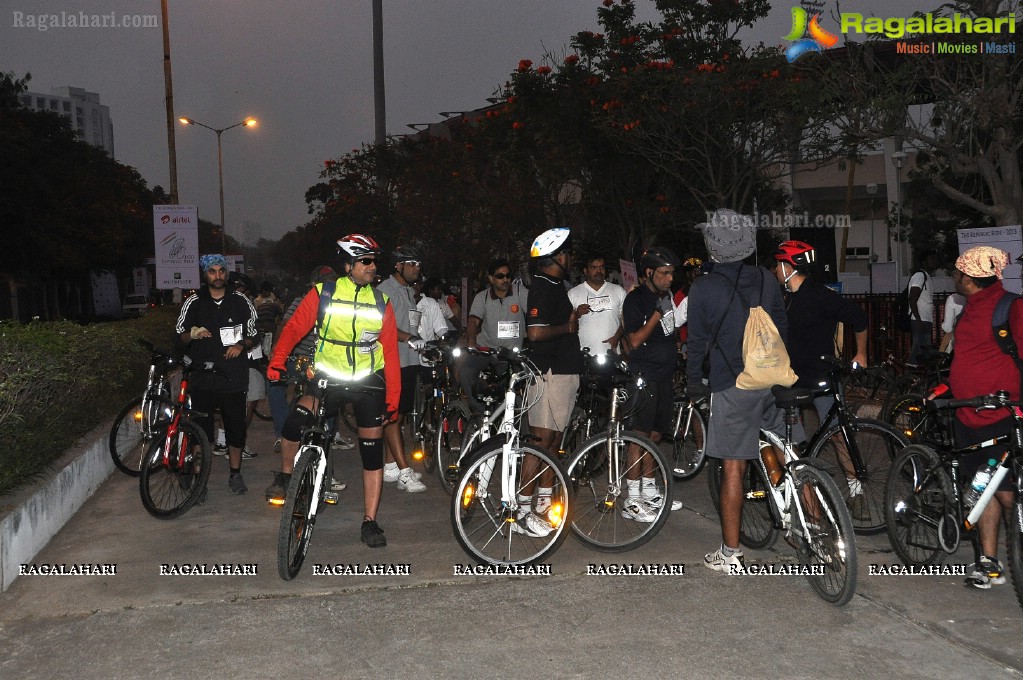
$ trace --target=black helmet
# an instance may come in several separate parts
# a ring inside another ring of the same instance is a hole
[[[658,246],[654,246],[647,249],[640,258],[640,271],[643,272],[648,268],[656,269],[660,267],[671,266],[678,269],[681,265],[679,258],[668,248]]]
[[[422,262],[422,258],[418,249],[413,246],[407,245],[398,245],[392,254],[396,264],[408,261],[413,261]]]
[[[232,271],[230,272],[228,281],[236,290],[239,288],[243,288],[254,297],[258,290],[253,280],[246,275],[241,273]]]

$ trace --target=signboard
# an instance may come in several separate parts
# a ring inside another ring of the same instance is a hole
[[[147,273],[147,269],[144,267],[140,267],[132,269],[133,279],[133,292],[137,294],[149,295],[149,279]]]
[[[196,206],[166,205],[153,206],[156,271],[156,288],[162,290],[178,288],[190,289],[199,287],[201,282],[198,260],[198,219]]]
[[[627,291],[631,291],[638,283],[638,277],[635,263],[631,260],[619,259],[619,265],[622,279],[621,286]]]
[[[957,230],[959,250],[960,254],[973,247],[980,246],[991,246],[1007,252],[1009,256],[1009,264],[1003,272],[1003,284],[1006,290],[1016,293],[1020,293],[1023,286],[1021,279],[1021,268],[1016,262],[1016,258],[1023,254],[1023,228],[1019,225],[1010,226],[961,229]]]
[[[121,302],[118,289],[116,276],[112,272],[104,271],[91,271],[90,276],[92,286],[94,310],[96,315],[100,317],[121,317]]]

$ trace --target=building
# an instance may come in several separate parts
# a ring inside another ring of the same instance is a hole
[[[264,238],[263,226],[260,222],[248,220],[243,220],[241,224],[241,234],[238,240],[248,246],[255,246],[260,239]]]
[[[20,99],[27,108],[37,111],[52,111],[70,119],[72,128],[77,131],[83,140],[95,146],[103,148],[114,158],[114,139],[109,107],[100,103],[99,93],[88,92],[81,88],[67,86],[54,88],[51,94],[45,94],[33,92],[23,92]]]

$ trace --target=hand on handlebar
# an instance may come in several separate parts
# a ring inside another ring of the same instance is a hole
[[[266,370],[266,377],[271,382],[280,382],[283,380],[282,376],[286,375],[287,369],[283,366],[270,364]]]
[[[425,347],[426,343],[421,337],[413,335],[414,336],[410,336],[407,342],[409,346],[414,350],[418,351]]]

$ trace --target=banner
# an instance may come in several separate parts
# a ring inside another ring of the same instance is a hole
[[[632,290],[638,283],[638,277],[635,263],[630,260],[620,259],[619,263],[621,274],[621,285],[627,292]]]
[[[91,271],[90,276],[92,287],[94,311],[97,317],[110,317],[119,318],[121,314],[121,305],[116,276],[110,271]]]
[[[1016,263],[1016,258],[1023,254],[1023,228],[1019,225],[1010,226],[958,229],[957,234],[960,254],[975,246],[991,246],[1007,252],[1009,256],[1009,264],[1003,272],[1003,284],[1006,290],[1019,294],[1023,289],[1022,272],[1019,264]]]
[[[148,272],[146,267],[140,267],[132,269],[133,279],[133,293],[139,294],[148,295],[150,291]]]
[[[156,274],[156,288],[162,290],[178,288],[195,289],[199,287],[201,282],[198,260],[198,219],[196,206],[166,205],[155,205],[153,209],[154,223]]]

